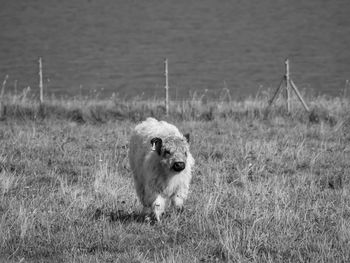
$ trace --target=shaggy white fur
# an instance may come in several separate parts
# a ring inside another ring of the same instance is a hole
[[[164,121],[159,121],[153,118],[147,118],[147,120],[141,123],[136,126],[130,140],[129,149],[129,158],[130,166],[132,171],[136,190],[138,197],[144,208],[144,213],[154,213],[155,218],[159,221],[169,202],[178,209],[182,210],[184,201],[188,195],[192,169],[195,162],[189,150],[188,137],[183,135],[175,126]]]

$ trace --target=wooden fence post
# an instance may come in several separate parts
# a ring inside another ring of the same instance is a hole
[[[169,87],[168,70],[168,59],[166,58],[164,62],[165,66],[165,104],[166,114],[168,117],[169,111]]]
[[[290,76],[289,59],[285,59],[285,74],[279,86],[276,90],[274,94],[268,103],[267,110],[269,109],[273,102],[276,98],[283,85],[283,82],[287,83],[286,84],[287,105],[287,109],[289,113],[291,109],[291,90],[293,90],[302,104],[306,111],[309,112],[309,108],[304,100],[301,95],[298,89],[294,83]]]
[[[39,57],[39,81],[40,97],[40,103],[42,104],[44,103],[43,86],[43,80],[42,63],[42,59],[43,58]]]
[[[6,110],[6,108],[4,104],[4,96],[6,84],[7,81],[9,76],[7,75],[6,75],[2,84],[2,86],[0,96],[0,115],[1,119],[5,114]]]
[[[285,61],[285,72],[286,88],[287,104],[287,110],[289,114],[291,110],[291,106],[290,89],[290,78],[289,65],[289,61],[287,58]]]

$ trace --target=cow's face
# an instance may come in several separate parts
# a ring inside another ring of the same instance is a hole
[[[163,140],[157,137],[152,139],[151,142],[154,151],[156,151],[160,157],[160,163],[164,170],[170,172],[168,173],[174,172],[176,173],[180,172],[186,168],[187,156],[189,151],[189,147],[188,142],[189,136],[187,135],[182,138],[176,137],[168,137]]]

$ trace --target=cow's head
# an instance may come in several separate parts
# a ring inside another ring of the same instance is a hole
[[[187,134],[181,138],[175,136],[171,136],[164,138],[164,140],[158,137],[151,139],[152,150],[156,151],[161,158],[160,163],[162,167],[170,172],[180,172],[186,168],[187,157],[189,150],[189,134]]]

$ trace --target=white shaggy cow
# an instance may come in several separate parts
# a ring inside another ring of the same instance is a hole
[[[144,208],[143,212],[147,214],[154,213],[155,218],[159,221],[169,202],[179,210],[183,210],[183,203],[188,194],[191,177],[191,171],[195,162],[189,150],[189,135],[183,135],[175,126],[164,121],[159,121],[153,118],[149,118],[136,126],[130,140],[129,149],[129,156],[130,166],[132,170],[136,190],[138,197]]]

